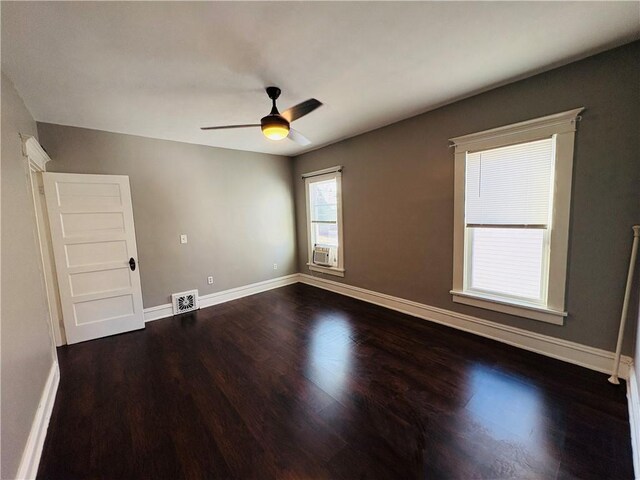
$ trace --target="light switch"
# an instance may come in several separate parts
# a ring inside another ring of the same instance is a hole
[[[187,242],[187,235],[185,234],[181,234],[180,237],[180,243],[182,244],[186,244]]]

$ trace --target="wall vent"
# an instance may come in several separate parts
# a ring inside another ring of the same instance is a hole
[[[199,308],[198,294],[198,290],[193,290],[177,293],[172,294],[172,299],[173,311],[174,315],[188,312],[196,310]]]

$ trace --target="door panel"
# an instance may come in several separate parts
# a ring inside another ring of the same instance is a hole
[[[62,232],[65,239],[70,238],[91,236],[99,232],[124,233],[125,229],[123,213],[117,212],[110,212],[108,213],[61,213],[60,218],[62,226]],[[102,207],[93,207],[97,209]]]
[[[65,245],[66,259],[66,263],[68,267],[97,266],[116,262],[127,256],[127,246],[123,239],[118,241],[99,242],[93,243],[87,242]]]
[[[139,269],[132,271],[129,266],[129,258],[138,259],[128,176],[44,173],[43,177],[64,320],[68,344],[142,328],[144,324]]]
[[[128,267],[121,268],[77,273],[69,275],[71,292],[73,296],[79,296],[94,293],[115,291],[131,287],[130,270]]]
[[[127,294],[108,298],[100,298],[88,301],[80,302],[75,302],[74,307],[75,321],[76,325],[80,325],[123,318],[134,314],[134,309],[132,295]]]

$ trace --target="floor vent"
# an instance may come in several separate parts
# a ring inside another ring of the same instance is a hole
[[[172,299],[173,311],[174,315],[188,312],[196,310],[199,308],[198,295],[198,290],[192,290],[183,292],[172,294]]]

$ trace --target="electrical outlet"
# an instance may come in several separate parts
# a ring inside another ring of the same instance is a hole
[[[180,243],[183,244],[187,244],[187,235],[185,234],[181,234],[180,237]]]
[[[209,285],[213,284],[213,276],[208,276],[207,279],[207,281]]]
[[[278,267],[277,263],[274,263],[273,265],[273,269],[276,270],[278,269]]]

